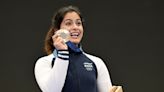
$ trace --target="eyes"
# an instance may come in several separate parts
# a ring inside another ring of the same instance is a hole
[[[79,19],[74,21],[69,19],[67,20],[65,20],[64,23],[66,26],[71,26],[75,24],[77,25],[75,26],[82,26],[82,21]]]

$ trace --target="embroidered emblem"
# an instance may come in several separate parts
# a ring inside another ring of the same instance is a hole
[[[85,62],[83,64],[87,71],[92,71],[93,69],[93,63]]]

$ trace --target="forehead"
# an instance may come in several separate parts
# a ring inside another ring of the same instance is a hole
[[[69,12],[67,13],[66,13],[63,20],[74,20],[81,19],[79,15],[75,12]]]

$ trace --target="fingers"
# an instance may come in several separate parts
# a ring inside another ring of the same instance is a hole
[[[56,34],[52,36],[53,41],[55,41],[59,36],[60,35]]]
[[[64,41],[63,38],[60,37],[60,35],[56,34],[52,36],[53,44],[55,48],[59,50],[60,49],[67,49],[67,46]]]
[[[123,92],[122,86],[112,86],[112,87],[109,92]]]
[[[122,87],[121,86],[117,86],[117,88],[115,92],[123,92]]]
[[[117,86],[112,86],[112,87],[109,92],[115,92],[117,88]]]
[[[63,43],[63,39],[57,34],[56,34],[52,36],[52,39],[54,43]]]

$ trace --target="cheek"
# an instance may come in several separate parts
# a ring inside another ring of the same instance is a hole
[[[61,29],[71,30],[71,28],[66,26],[60,26],[60,30]]]
[[[83,37],[84,31],[83,26],[81,29],[81,34]]]
[[[65,26],[61,24],[60,29],[66,29],[66,27]]]
[[[61,22],[60,29],[65,29],[69,30],[69,28],[62,23]]]

